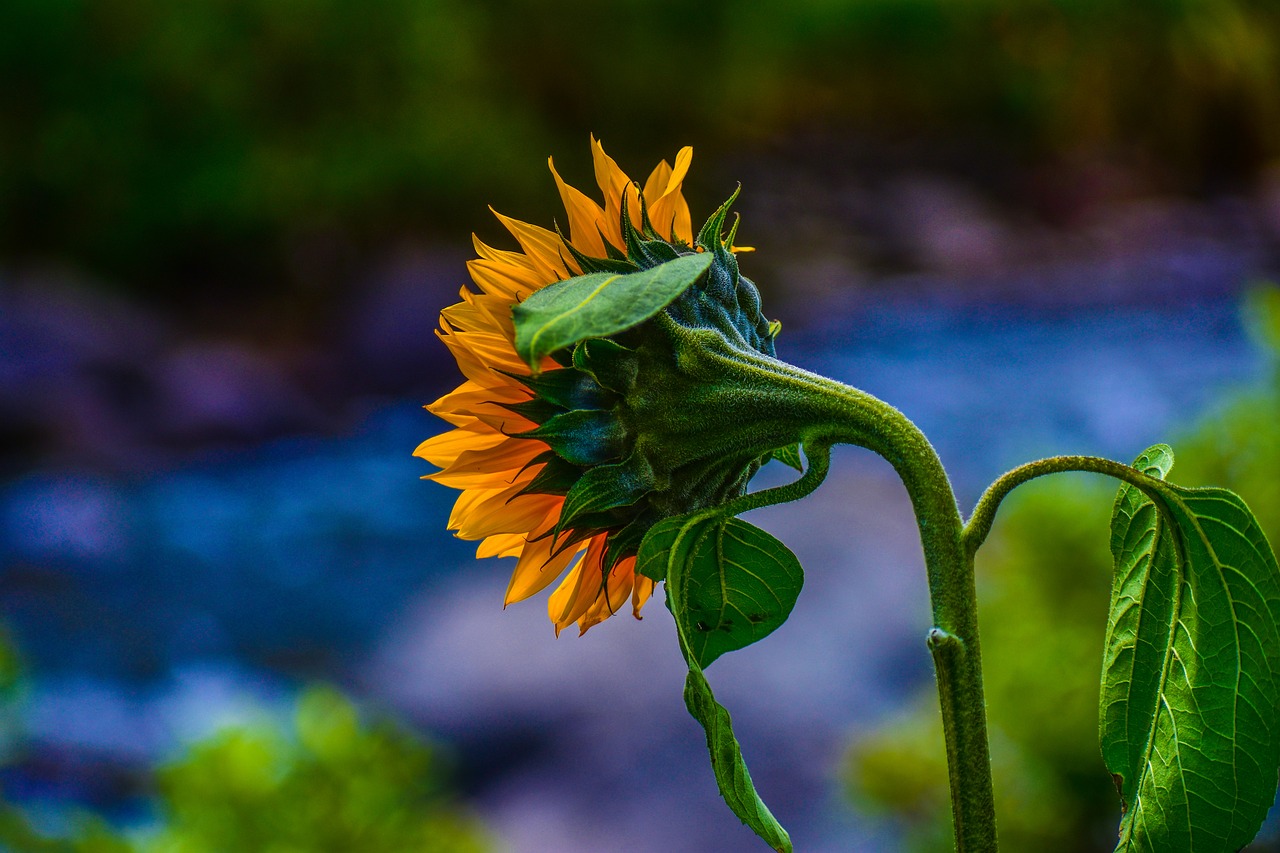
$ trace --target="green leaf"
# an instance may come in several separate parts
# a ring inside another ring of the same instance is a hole
[[[799,443],[777,449],[772,452],[772,457],[778,461],[800,472],[804,472],[804,465],[800,450]]]
[[[803,571],[796,557],[780,540],[740,519],[703,515],[668,518],[654,527],[641,546],[636,567],[641,574],[659,580],[667,578],[669,593],[671,565],[677,561],[684,581],[674,612],[691,655],[703,669],[724,653],[740,649],[763,638],[785,622],[795,604],[803,583]]]
[[[757,793],[732,729],[731,717],[725,708],[716,701],[700,668],[691,663],[684,692],[686,706],[691,714],[704,728],[713,771],[720,793],[735,814],[775,850],[790,853],[792,846],[788,833],[777,821]]]
[[[751,528],[756,533],[742,535],[736,526],[729,532],[731,522],[750,528],[743,522],[718,516],[713,510],[686,516],[668,518],[653,527],[642,542],[637,559],[637,571],[651,578],[666,581],[667,603],[675,618],[680,646],[689,668],[684,695],[688,711],[703,727],[713,770],[721,795],[735,814],[777,852],[790,853],[792,845],[788,834],[777,821],[757,793],[733,732],[730,715],[715,699],[691,646],[688,625],[689,597],[691,573],[705,558],[706,546],[739,534],[754,547],[758,537],[769,535]],[[730,551],[740,551],[739,545],[730,545]]]
[[[712,253],[706,252],[681,256],[647,270],[628,274],[594,273],[575,277],[546,286],[513,307],[516,351],[536,373],[543,357],[591,338],[607,337],[637,325],[655,315],[683,293],[708,269],[713,259]]]
[[[1236,851],[1253,839],[1275,797],[1280,754],[1280,572],[1274,554],[1251,512],[1238,496],[1219,488],[1190,489],[1163,482],[1173,463],[1171,449],[1158,444],[1136,460],[1133,466],[1152,478],[1144,491],[1127,484],[1120,488],[1113,513],[1112,546],[1116,569],[1104,657],[1100,715],[1102,756],[1116,780],[1124,809],[1117,851],[1193,851]]]

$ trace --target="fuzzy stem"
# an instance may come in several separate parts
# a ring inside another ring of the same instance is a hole
[[[958,853],[994,853],[997,849],[993,793],[982,676],[972,555],[962,540],[964,527],[950,482],[936,453],[921,431],[898,410],[869,394],[763,355],[717,345],[704,336],[697,346],[684,347],[686,370],[715,377],[733,392],[720,402],[736,422],[757,424],[762,446],[781,446],[779,438],[800,423],[800,439],[806,448],[821,448],[813,474],[825,473],[825,449],[834,443],[849,443],[869,449],[886,459],[902,479],[915,511],[923,548],[934,623],[928,637],[936,668],[947,755],[956,845]]]

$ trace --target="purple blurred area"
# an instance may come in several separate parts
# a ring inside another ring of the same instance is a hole
[[[258,704],[281,704],[306,680],[328,680],[438,736],[453,752],[464,794],[512,851],[708,851],[749,849],[753,839],[718,800],[698,729],[681,704],[682,667],[668,613],[655,601],[640,622],[618,617],[582,637],[554,637],[539,599],[501,610],[508,561],[479,561],[444,529],[455,493],[417,478],[430,470],[410,452],[444,426],[418,408],[460,381],[434,331],[437,311],[457,297],[467,255],[422,236],[351,275],[326,309],[300,331],[273,302],[239,325],[205,329],[190,316],[124,297],[66,268],[0,269],[0,602],[31,673],[22,722],[28,748],[4,776],[9,794],[30,803],[87,803],[128,820],[150,762]],[[1148,194],[1106,162],[1076,163],[1068,174],[1027,174],[1021,204],[966,174],[915,165],[887,168],[849,153],[782,144],[710,171],[744,183],[744,271],[763,287],[766,313],[784,321],[779,356],[880,395],[914,418],[936,444],[967,505],[1002,469],[1040,454],[1078,452],[1127,458],[1210,409],[1226,389],[1256,380],[1263,366],[1238,311],[1241,292],[1276,272],[1280,249],[1280,176],[1234,193],[1188,201]],[[931,676],[923,641],[928,613],[921,558],[907,499],[887,466],[862,451],[843,450],[825,487],[802,503],[760,511],[751,519],[789,544],[807,570],[806,588],[791,620],[765,643],[722,660],[709,673],[719,699],[731,710],[757,785],[803,851],[895,850],[894,835],[849,811],[834,776],[848,732],[878,721]],[[776,485],[789,475],[770,466],[759,482]]]

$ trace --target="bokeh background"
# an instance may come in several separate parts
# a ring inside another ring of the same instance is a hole
[[[577,186],[590,188],[589,133],[637,178],[686,143],[696,150],[686,190],[697,220],[740,184],[746,269],[783,325],[781,357],[874,392],[906,411],[935,442],[967,507],[999,472],[1041,454],[1089,452],[1127,460],[1158,440],[1176,444],[1180,481],[1236,487],[1280,542],[1280,298],[1268,283],[1280,274],[1280,7],[1270,0],[710,0],[704,1],[462,0],[7,0],[0,8],[0,608],[7,638],[0,659],[0,848],[18,851],[738,851],[760,846],[718,800],[698,729],[681,705],[682,665],[664,608],[555,640],[539,600],[501,610],[507,570],[444,533],[453,492],[425,482],[412,448],[444,427],[419,408],[459,381],[432,329],[463,283],[473,230],[492,245],[512,244],[485,206],[546,225],[559,213],[546,156]],[[921,558],[905,494],[882,461],[847,449],[815,497],[752,514],[801,556],[808,586],[789,624],[710,671],[763,794],[803,851],[948,850],[945,774],[925,636],[929,621]],[[1009,851],[1109,851],[1119,808],[1096,748],[1096,690],[1109,586],[1108,483],[1069,478],[1025,489],[1005,510],[978,567],[1002,838]],[[1280,850],[1273,823],[1251,850]]]

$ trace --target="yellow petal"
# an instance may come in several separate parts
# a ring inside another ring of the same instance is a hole
[[[494,488],[509,485],[538,454],[546,450],[546,445],[538,441],[523,439],[511,439],[492,448],[466,451],[444,470],[427,476],[426,478],[453,488]]]
[[[481,539],[495,534],[527,532],[543,521],[552,508],[559,508],[563,503],[563,498],[544,495],[518,495],[519,491],[529,482],[522,476],[512,488],[500,490],[466,490],[459,499],[450,518],[449,527],[457,531],[457,537],[463,539]],[[467,500],[474,494],[478,495],[476,500]]]
[[[482,241],[473,233],[473,245],[477,253],[482,259],[496,262],[530,272],[534,269],[532,262],[523,253],[497,249],[489,246]]]
[[[504,298],[511,304],[521,301],[544,285],[543,275],[531,269],[525,269],[499,261],[484,259],[468,260],[467,267],[473,281],[485,293]]]
[[[499,221],[509,230],[519,243],[536,270],[542,277],[541,286],[569,277],[568,269],[562,257],[567,253],[558,235],[546,229],[508,217],[490,208]]]
[[[508,439],[503,434],[483,425],[477,425],[473,427],[454,429],[423,441],[413,452],[414,456],[425,459],[432,464],[442,468],[451,464],[464,452],[492,447]]]
[[[600,535],[591,539],[585,554],[576,566],[553,593],[548,601],[548,612],[557,634],[566,626],[578,620],[600,593],[603,582],[601,563],[605,546],[605,535]]]
[[[646,184],[646,197],[650,219],[656,229],[663,237],[682,241],[689,245],[693,243],[692,226],[688,205],[682,194],[682,182],[691,164],[692,148],[686,146],[677,154],[675,167],[666,175],[666,182],[659,192],[655,186],[655,195],[650,195]],[[656,183],[659,173],[656,169],[649,181]]]
[[[544,589],[559,577],[565,569],[580,552],[583,546],[562,548],[558,553],[554,553],[557,547],[549,536],[526,544],[511,577],[504,599],[504,606],[527,598]]]
[[[654,169],[644,184],[643,191],[647,204],[651,205],[665,194],[672,171],[670,165],[663,159]]]
[[[476,554],[477,558],[517,556],[521,552],[527,540],[526,535],[521,533],[512,534],[498,534],[485,538],[478,547]]]
[[[576,250],[592,257],[605,257],[606,253],[600,231],[604,221],[604,211],[593,201],[580,191],[565,183],[555,168],[553,161],[549,157],[548,164],[555,180],[568,216],[570,229],[570,238]]]

